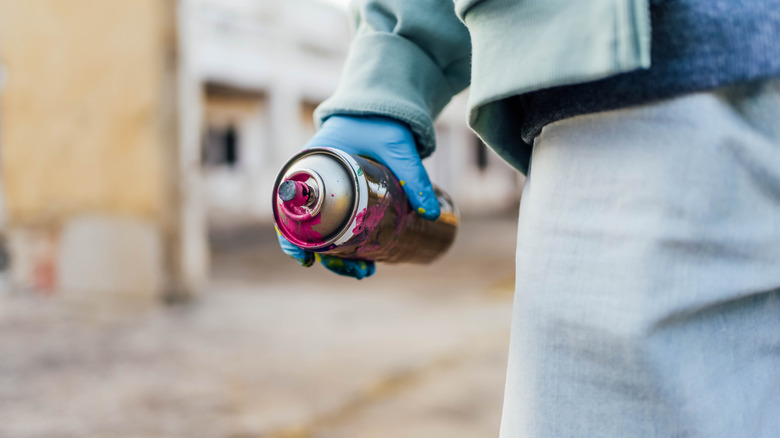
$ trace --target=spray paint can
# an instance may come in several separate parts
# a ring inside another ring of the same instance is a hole
[[[401,185],[389,169],[373,160],[332,148],[310,148],[292,157],[277,175],[273,191],[273,209],[275,222],[280,233],[292,243],[310,251],[342,257],[392,263],[429,263],[445,253],[454,240],[459,222],[459,214],[450,197],[434,185],[434,190],[441,208],[441,216],[435,221],[425,220],[413,211],[405,196]]]

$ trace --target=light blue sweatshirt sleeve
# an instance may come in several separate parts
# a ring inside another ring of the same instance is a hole
[[[410,127],[414,134],[420,156],[424,158],[432,153],[435,147],[433,121],[452,97],[469,85],[471,49],[468,30],[456,15],[452,0],[355,0],[350,9],[355,32],[339,85],[334,94],[316,109],[315,118],[319,123],[331,115],[380,115],[402,121]]]

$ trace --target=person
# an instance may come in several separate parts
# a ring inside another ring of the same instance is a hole
[[[403,180],[410,203],[430,220],[437,216],[429,180],[420,160],[434,151],[433,120],[452,96],[470,85],[468,122],[481,139],[527,177],[519,215],[515,297],[500,437],[776,437],[780,425],[780,227],[780,0],[667,0],[454,0],[361,0],[351,4],[355,33],[338,90],[315,111],[321,127],[307,146],[331,146],[376,158]],[[359,278],[371,275],[375,266],[322,258],[329,268]],[[312,256],[280,239],[286,253],[308,264]]]

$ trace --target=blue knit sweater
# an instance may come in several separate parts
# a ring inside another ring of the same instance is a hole
[[[651,3],[652,41],[652,68],[623,74],[590,83],[546,89],[517,96],[507,100],[508,110],[518,114],[518,136],[529,146],[546,124],[573,116],[627,107],[694,92],[711,89],[731,84],[780,75],[780,0],[657,0]]]

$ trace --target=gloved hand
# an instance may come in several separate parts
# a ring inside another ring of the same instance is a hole
[[[337,274],[352,277],[358,279],[366,278],[374,274],[375,270],[375,263],[371,261],[348,259],[310,252],[300,248],[294,245],[282,236],[277,229],[277,236],[282,251],[297,261],[304,267],[308,267],[313,265],[315,261],[320,261],[323,266],[328,269]]]
[[[440,207],[429,178],[417,151],[412,132],[402,123],[386,117],[373,117],[332,116],[324,122],[319,130],[303,148],[328,147],[340,149],[348,153],[367,157],[375,160],[389,168],[400,182],[413,209],[425,219],[436,220],[440,214]],[[311,266],[317,258],[327,269],[339,274],[361,279],[372,275],[376,269],[373,261],[346,259],[326,255],[314,254],[297,247],[277,233],[282,251],[295,259],[303,266]]]

